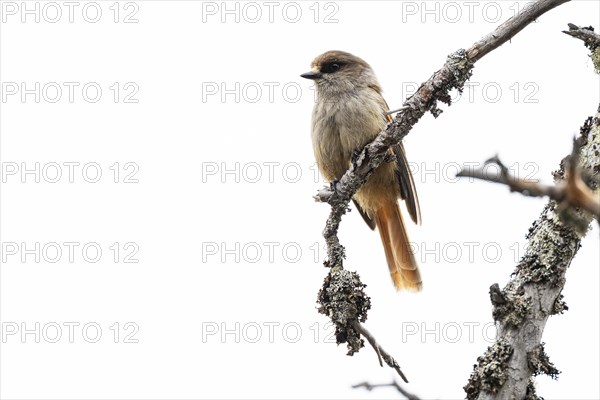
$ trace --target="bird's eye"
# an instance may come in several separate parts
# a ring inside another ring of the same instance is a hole
[[[341,67],[341,63],[328,63],[324,65],[323,65],[321,69],[321,72],[324,73],[332,73],[338,71]]]

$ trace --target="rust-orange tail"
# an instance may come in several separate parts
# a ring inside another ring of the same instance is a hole
[[[406,289],[414,291],[419,291],[422,287],[422,281],[415,258],[410,248],[407,234],[405,229],[404,224],[398,205],[395,201],[390,201],[377,211],[375,217],[376,224],[382,240],[389,269],[394,285],[397,290],[401,290]]]

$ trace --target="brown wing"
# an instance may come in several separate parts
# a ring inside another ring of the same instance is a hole
[[[401,197],[405,202],[410,216],[414,223],[419,225],[421,222],[421,214],[419,202],[413,177],[409,167],[408,161],[407,161],[403,144],[391,146],[396,157],[397,163],[396,175],[399,182]]]
[[[401,198],[406,202],[406,205],[411,218],[415,224],[419,225],[421,222],[421,212],[415,184],[406,156],[403,144],[401,142],[399,145],[395,145],[391,148],[396,157],[397,164],[396,175],[399,185]],[[391,122],[392,118],[390,114],[386,114],[386,119]],[[389,108],[386,102],[386,108]]]

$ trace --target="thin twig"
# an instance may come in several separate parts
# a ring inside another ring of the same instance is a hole
[[[360,388],[364,388],[369,391],[381,387],[394,387],[397,391],[403,395],[409,400],[420,400],[419,397],[407,391],[394,380],[392,383],[386,384],[371,384],[367,381],[357,384],[351,386],[355,389]]]
[[[371,334],[360,322],[356,321],[352,321],[352,326],[363,336],[364,336],[374,349],[378,356],[380,365],[383,366],[382,361],[382,357],[386,364],[390,367],[396,370],[396,371],[404,381],[404,382],[408,383],[407,379],[396,360],[379,345],[376,340]]]
[[[535,182],[516,178],[509,173],[505,165],[496,157],[491,158],[485,162],[484,167],[478,170],[472,169],[459,171],[456,176],[473,178],[495,183],[506,185],[509,187],[511,192],[518,192],[526,196],[533,197],[548,197],[558,203],[564,204],[574,207],[579,207],[591,213],[596,219],[600,221],[600,195],[591,190],[585,183],[582,178],[582,172],[578,167],[577,161],[579,158],[579,153],[578,146],[574,143],[566,176],[564,181],[560,181],[553,185],[545,185]],[[485,169],[485,166],[495,164],[500,168],[500,172],[491,174]]]

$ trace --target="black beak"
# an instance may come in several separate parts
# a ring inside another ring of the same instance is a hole
[[[301,75],[300,76],[306,79],[315,80],[320,79],[322,78],[322,74],[320,72],[316,72],[310,71],[312,72],[308,72]]]

